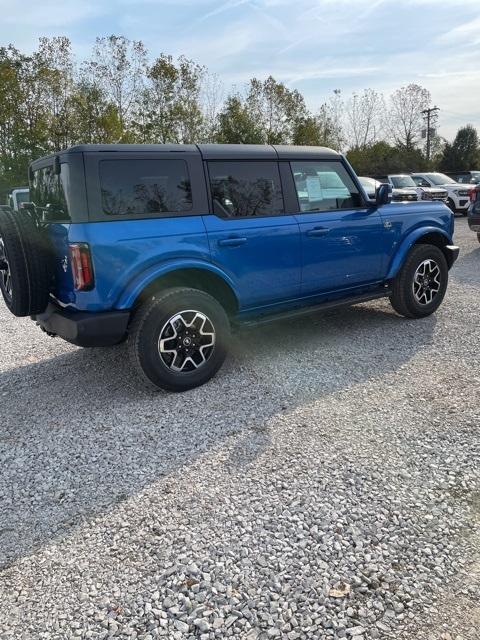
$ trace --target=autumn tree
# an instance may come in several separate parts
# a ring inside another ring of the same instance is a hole
[[[346,132],[349,145],[354,148],[363,148],[376,142],[380,137],[382,129],[382,121],[385,110],[385,105],[383,96],[372,89],[366,89],[361,93],[354,92],[347,102],[345,110],[346,118]]]
[[[388,117],[385,126],[397,146],[405,147],[408,151],[417,147],[421,138],[421,132],[424,127],[424,123],[422,111],[430,106],[431,100],[431,96],[428,90],[416,84],[410,84],[395,91],[390,98],[390,109],[388,113]]]
[[[147,56],[145,48],[141,41],[131,41],[123,36],[112,35],[108,37],[97,38],[93,51],[92,57],[88,64],[97,86],[100,87],[106,98],[115,107],[119,120],[122,137],[127,131],[131,115],[143,87],[145,70],[147,62]]]
[[[134,127],[141,142],[172,143],[187,143],[198,142],[202,136],[204,122],[200,102],[200,95],[205,68],[182,56],[176,61],[170,55],[162,54],[147,69],[145,85],[135,108]]]
[[[269,144],[287,144],[292,141],[295,124],[301,119],[305,117],[307,112],[303,96],[296,90],[289,89],[282,83],[277,81],[270,75],[266,80],[262,81],[254,78],[250,81],[245,105],[250,115],[255,121],[262,132],[263,142]]]

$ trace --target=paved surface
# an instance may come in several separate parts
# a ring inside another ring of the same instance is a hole
[[[28,320],[16,320],[0,307],[0,638],[202,638],[313,638],[451,640],[480,638],[480,464],[478,392],[480,380],[480,246],[463,219],[458,219],[456,237],[462,256],[452,272],[446,300],[436,315],[417,322],[397,317],[386,300],[265,327],[236,337],[231,358],[215,380],[204,387],[181,395],[155,394],[138,386],[130,371],[123,346],[109,350],[81,350],[45,336]]]

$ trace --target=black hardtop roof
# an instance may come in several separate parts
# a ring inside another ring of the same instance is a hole
[[[58,156],[62,159],[69,154],[91,152],[126,152],[147,153],[151,152],[200,153],[205,160],[245,160],[254,159],[265,160],[270,159],[275,160],[280,159],[289,160],[310,158],[311,159],[333,159],[341,157],[339,153],[329,148],[316,146],[264,145],[236,144],[200,144],[196,145],[170,144],[80,144],[41,158],[32,162],[32,167],[40,163],[44,164],[46,160]]]

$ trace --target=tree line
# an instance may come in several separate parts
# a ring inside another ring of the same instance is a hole
[[[78,143],[195,143],[199,142],[322,145],[344,151],[358,173],[368,174],[436,168],[450,170],[478,168],[480,152],[477,130],[470,125],[462,127],[451,144],[433,134],[431,160],[426,161],[423,110],[431,106],[431,96],[427,89],[416,84],[401,87],[387,97],[371,88],[346,96],[338,89],[314,111],[308,109],[303,94],[270,77],[263,79],[252,78],[245,87],[226,89],[217,76],[187,57],[162,54],[152,62],[143,43],[114,35],[96,39],[89,58],[79,63],[74,59],[70,40],[66,37],[40,38],[38,48],[27,56],[12,45],[0,48],[0,193],[26,182],[28,162],[38,157]]]

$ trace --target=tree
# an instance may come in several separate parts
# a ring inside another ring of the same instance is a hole
[[[171,142],[180,143],[189,143],[198,142],[203,136],[204,120],[200,103],[201,84],[205,71],[203,67],[181,55],[176,63],[172,56],[161,54],[147,70],[147,81],[136,106],[134,122],[134,127],[140,140],[161,143]]]
[[[129,124],[129,119],[142,88],[146,63],[146,51],[142,41],[132,41],[122,36],[112,35],[108,37],[97,38],[93,51],[93,56],[88,64],[97,85],[101,87],[109,102],[113,104],[117,112],[123,137]]]
[[[238,95],[231,95],[227,99],[223,108],[219,114],[218,119],[218,127],[216,137],[216,142],[226,143],[260,144],[264,143],[264,133],[247,106]]]
[[[71,107],[73,126],[73,138],[76,143],[92,144],[105,143],[113,143],[121,138],[123,132],[118,113],[114,105],[108,102],[100,87],[86,78],[81,78],[74,87],[71,98]]]
[[[204,129],[202,142],[214,142],[216,136],[218,124],[218,117],[224,101],[224,84],[216,74],[212,74],[207,71],[204,74],[201,85],[201,90],[200,101],[204,124]]]
[[[320,108],[317,114],[313,115],[308,113],[303,117],[297,120],[294,126],[292,143],[300,145],[313,145],[339,148],[339,141],[341,137],[338,125],[334,120],[334,116],[329,104],[325,103]]]
[[[347,134],[351,147],[356,148],[363,148],[376,142],[381,134],[382,126],[382,120],[385,110],[385,105],[383,96],[372,89],[366,89],[360,94],[354,93],[348,101],[346,105]]]
[[[357,174],[367,176],[384,175],[390,173],[399,173],[425,170],[427,168],[425,158],[419,149],[408,150],[404,147],[396,147],[391,145],[384,141],[380,141],[363,148],[353,148],[347,152],[347,158],[354,168]]]
[[[459,129],[453,142],[446,144],[439,164],[439,168],[444,171],[458,171],[476,169],[480,161],[480,146],[478,133],[472,125],[467,125]]]
[[[290,90],[282,83],[278,82],[270,75],[266,80],[262,81],[253,78],[250,82],[245,104],[250,114],[262,131],[263,142],[267,144],[287,144],[291,142],[296,122],[305,117],[307,112],[303,96],[296,90]]]
[[[410,84],[395,91],[390,98],[390,108],[386,124],[386,128],[397,145],[410,151],[416,148],[421,138],[421,132],[424,127],[424,122],[422,112],[424,109],[428,108],[431,102],[431,96],[428,90],[416,84]]]
[[[40,38],[38,52],[36,53],[42,82],[42,102],[48,113],[48,144],[53,150],[57,150],[68,147],[72,142],[72,125],[71,98],[74,81],[74,64],[72,56],[70,40],[66,37]]]

